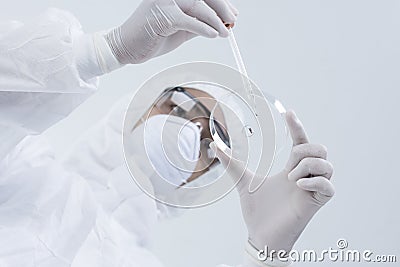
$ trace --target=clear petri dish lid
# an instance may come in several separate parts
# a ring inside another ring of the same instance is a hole
[[[262,184],[265,179],[277,166],[279,154],[288,144],[286,125],[283,119],[284,109],[282,104],[274,98],[264,94],[251,80],[252,96],[248,96],[248,91],[243,82],[244,77],[240,72],[228,66],[211,62],[191,62],[169,68],[155,75],[145,82],[133,96],[124,119],[123,141],[126,163],[134,181],[148,195],[161,203],[176,207],[188,208],[201,207],[212,203],[222,198],[234,189],[242,176],[230,177],[220,164],[216,164],[195,181],[182,186],[177,186],[157,177],[157,173],[146,154],[146,149],[139,150],[140,142],[137,137],[133,140],[132,131],[138,123],[143,123],[143,116],[160,98],[165,89],[178,87],[189,88],[202,91],[214,99],[214,105],[208,106],[209,112],[208,125],[211,135],[209,140],[201,140],[202,144],[213,141],[222,151],[228,152],[236,159],[242,161],[244,166],[256,174],[249,187],[249,192],[255,192]],[[152,129],[146,129],[144,122],[142,136]],[[183,101],[182,105],[188,104],[183,100],[173,98],[177,101]],[[201,151],[200,155],[208,151]]]

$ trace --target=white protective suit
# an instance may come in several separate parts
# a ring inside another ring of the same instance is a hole
[[[132,267],[141,266],[156,267],[162,265],[148,249],[153,227],[157,222],[159,213],[156,203],[135,185],[124,163],[121,134],[123,115],[129,99],[118,105],[104,120],[86,133],[63,161],[56,160],[52,151],[39,134],[66,116],[97,90],[97,79],[92,77],[103,73],[97,63],[94,45],[81,30],[80,24],[71,14],[52,8],[37,20],[27,24],[13,22],[0,24],[0,137],[2,141],[0,148],[0,267],[28,267],[95,266]],[[82,65],[92,65],[91,73],[81,73]]]

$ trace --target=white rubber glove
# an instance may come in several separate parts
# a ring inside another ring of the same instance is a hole
[[[331,163],[327,161],[327,150],[323,145],[310,144],[301,122],[297,118],[294,112],[290,111],[286,116],[287,122],[294,144],[290,158],[285,169],[277,175],[267,178],[259,190],[253,193],[249,193],[248,188],[254,173],[244,169],[242,162],[235,161],[221,151],[217,149],[215,144],[210,145],[226,168],[232,177],[244,174],[237,187],[240,197],[243,216],[248,229],[249,241],[257,250],[264,250],[267,246],[269,251],[273,250],[277,251],[282,250],[289,252],[312,217],[323,205],[329,201],[334,194],[334,188],[330,181],[333,171]]]
[[[137,9],[133,14],[123,25],[112,30],[106,35],[106,39],[115,56],[121,64],[134,64],[144,62],[154,57],[162,55],[173,50],[188,40],[198,35],[206,37],[213,38],[218,36],[225,37],[229,34],[224,23],[235,23],[238,12],[228,0],[149,0],[143,0]]]

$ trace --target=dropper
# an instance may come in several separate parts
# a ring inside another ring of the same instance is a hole
[[[249,100],[252,101],[253,107],[253,111],[257,117],[256,100],[251,82],[248,76],[246,68],[243,60],[237,43],[234,35],[232,27],[233,27],[233,24],[227,24],[226,26],[228,29],[229,33],[229,37],[228,37],[230,44],[231,48],[233,52],[237,67],[239,71],[242,75],[242,80],[248,95]]]

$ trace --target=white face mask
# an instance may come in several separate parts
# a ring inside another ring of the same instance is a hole
[[[133,149],[136,155],[134,159],[142,171],[151,181],[156,198],[166,202],[173,199],[172,203],[179,203],[184,197],[186,204],[188,199],[194,199],[198,197],[194,192],[181,192],[177,190],[179,186],[187,181],[194,171],[200,157],[201,139],[201,133],[199,127],[192,122],[180,117],[162,114],[153,116],[148,119],[137,127],[132,133]],[[176,216],[180,214],[182,210],[157,202],[158,209],[160,210],[160,218]],[[210,183],[214,180],[206,179],[209,173],[213,178],[217,173],[221,172],[220,168],[211,168],[208,172],[194,181],[187,184],[194,187]]]
[[[133,131],[135,132],[139,131],[143,133],[143,141],[145,153],[142,157],[147,157],[152,166],[146,169],[153,169],[153,174],[147,173],[151,179],[156,192],[162,193],[162,188],[156,188],[160,183],[156,180],[163,179],[176,187],[186,182],[195,169],[199,158],[200,148],[200,129],[192,122],[176,116],[166,115],[162,114],[153,116]],[[138,135],[136,138],[140,138]]]

